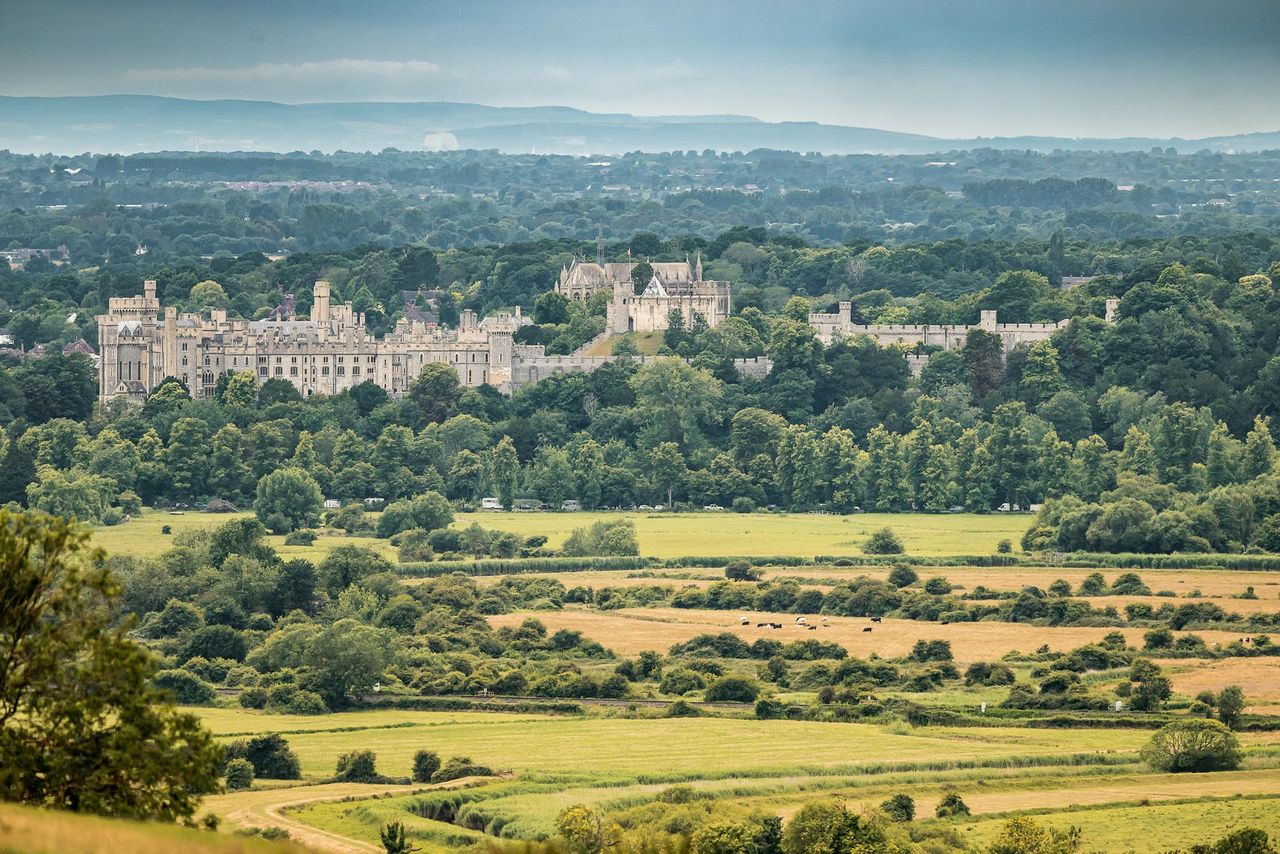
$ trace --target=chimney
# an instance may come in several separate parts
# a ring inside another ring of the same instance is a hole
[[[317,280],[313,289],[313,302],[311,312],[311,321],[328,324],[330,318],[330,293],[331,287],[329,282],[324,280]]]

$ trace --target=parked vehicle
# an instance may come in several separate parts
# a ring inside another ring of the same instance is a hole
[[[500,500],[495,497],[485,497],[481,499],[481,509],[487,511],[500,511],[504,509]]]

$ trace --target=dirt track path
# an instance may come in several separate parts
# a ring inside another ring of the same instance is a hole
[[[259,790],[226,794],[206,799],[205,804],[209,809],[221,815],[228,824],[240,827],[280,827],[288,831],[292,840],[313,849],[341,854],[375,854],[382,851],[381,847],[308,825],[290,817],[286,812],[289,808],[312,803],[333,801],[348,798],[368,798],[388,793],[403,794],[430,788],[422,785],[392,785],[332,783],[326,784]]]

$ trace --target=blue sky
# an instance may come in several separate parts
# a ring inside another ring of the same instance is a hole
[[[1276,0],[1055,0],[866,0],[582,2],[578,0],[337,1],[333,0],[110,0],[0,0],[0,94],[65,95],[127,93],[301,101],[350,100],[458,100],[503,105],[562,104],[595,111],[649,114],[739,113],[771,120],[810,120],[959,137],[1030,133],[1069,136],[1198,136],[1280,128],[1280,2]]]

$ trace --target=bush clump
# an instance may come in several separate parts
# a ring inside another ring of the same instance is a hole
[[[225,773],[225,780],[226,788],[230,791],[248,790],[252,785],[254,778],[254,767],[247,759],[238,758],[229,761],[226,766]]]
[[[1238,739],[1230,729],[1219,721],[1200,718],[1189,718],[1171,722],[1155,733],[1141,753],[1143,759],[1155,770],[1174,773],[1233,770],[1239,767],[1241,759]]]
[[[873,533],[863,547],[864,553],[874,555],[882,555],[903,554],[905,550],[902,542],[898,535],[888,526]]]
[[[437,753],[425,750],[420,750],[415,753],[413,765],[412,778],[414,782],[430,782],[432,778],[441,768],[441,758]]]

